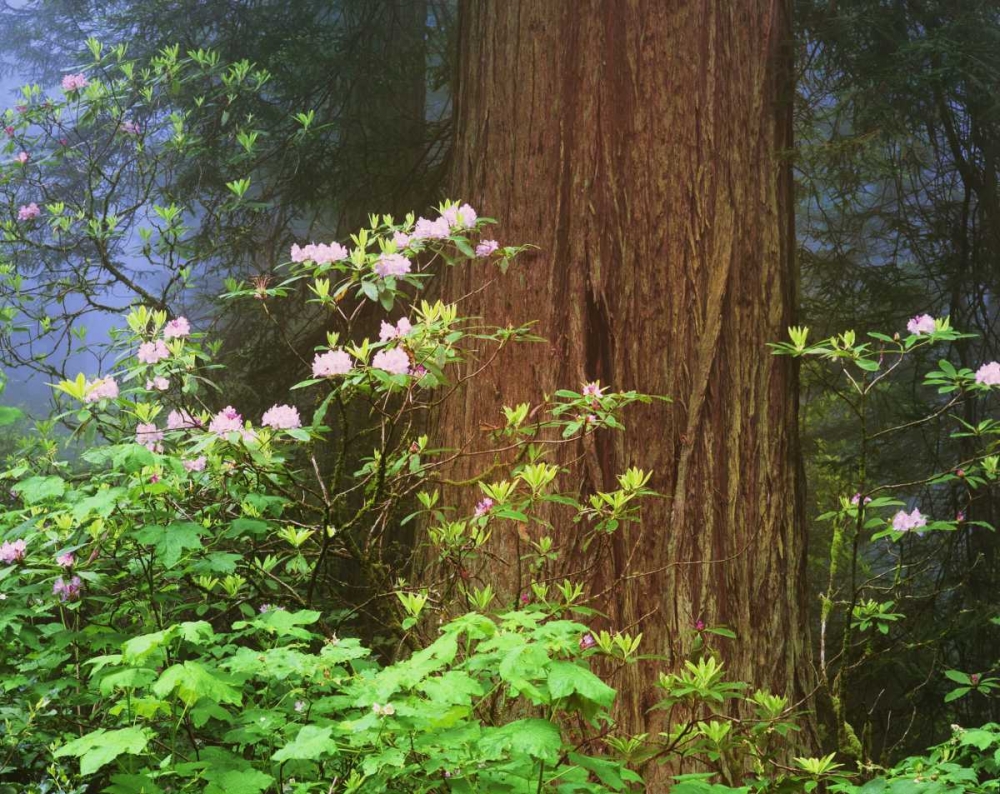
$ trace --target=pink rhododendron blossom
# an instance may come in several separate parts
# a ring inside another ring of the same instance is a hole
[[[197,419],[193,417],[185,410],[172,410],[167,417],[167,429],[172,430],[187,429],[200,426],[201,422]]]
[[[163,334],[165,339],[182,338],[189,336],[191,331],[189,322],[186,318],[181,316],[171,320],[166,323]]]
[[[394,374],[407,374],[409,370],[410,364],[409,357],[403,348],[394,348],[387,350],[381,350],[375,354],[372,360],[372,367]]]
[[[170,352],[163,340],[158,340],[141,343],[137,353],[137,357],[140,362],[150,365],[156,364],[160,361],[169,357]]]
[[[584,384],[582,391],[583,396],[589,396],[599,398],[603,396],[603,387],[601,387],[599,381],[596,381]]]
[[[240,432],[244,429],[242,416],[231,406],[227,406],[212,418],[209,427],[209,431],[219,436],[224,436],[231,432]]]
[[[67,568],[71,568],[75,563],[75,557],[73,553],[64,553],[56,557],[56,562],[60,567]]]
[[[207,461],[205,456],[200,456],[193,459],[185,460],[183,464],[184,468],[189,472],[200,472],[205,470]]]
[[[317,264],[328,264],[348,258],[349,254],[348,250],[338,243],[334,242],[328,245],[324,244],[308,244],[304,246],[293,245],[291,249],[291,261],[298,263],[311,261]]]
[[[14,126],[5,126],[4,130],[8,137],[14,137],[16,130]]]
[[[74,600],[79,597],[80,592],[82,588],[82,580],[77,576],[73,576],[67,583],[60,576],[55,582],[53,588],[53,594],[59,596],[62,601]]]
[[[923,527],[927,525],[927,519],[920,514],[919,510],[915,508],[912,512],[908,514],[903,510],[898,511],[892,519],[892,526],[894,530],[901,532],[905,532]]]
[[[155,390],[164,391],[169,388],[169,379],[162,376],[158,376],[147,380],[145,385],[147,390]]]
[[[407,247],[410,245],[411,239],[410,235],[396,230],[393,234],[392,240],[399,250]]]
[[[328,377],[348,374],[353,367],[350,355],[343,350],[335,349],[316,355],[312,367],[313,377]]]
[[[936,328],[934,318],[927,314],[923,314],[912,318],[907,325],[907,330],[912,334],[918,335],[925,334],[929,334],[934,332]]]
[[[586,650],[592,648],[596,646],[596,641],[590,633],[585,633],[581,638],[579,642],[579,646],[581,650]]]
[[[18,212],[18,221],[24,221],[31,220],[39,217],[41,211],[36,203],[33,202],[26,205],[20,206]]]
[[[163,433],[154,423],[139,423],[136,429],[136,443],[140,444],[152,451],[161,451],[162,447],[159,442],[163,440]]]
[[[16,160],[23,165],[27,163],[30,159],[30,155],[26,151],[22,151],[16,156]]]
[[[89,403],[97,402],[102,399],[116,399],[119,395],[119,388],[117,383],[112,376],[106,377],[87,382],[85,391],[84,402]]]
[[[374,271],[379,277],[398,276],[405,275],[411,271],[411,264],[409,259],[402,255],[398,254],[382,254],[379,258],[374,267]]]
[[[69,92],[81,89],[88,85],[88,81],[86,77],[83,73],[65,75],[62,79],[62,86],[63,90]]]
[[[68,93],[76,91],[85,87],[88,85],[88,81],[85,75],[81,73],[65,75],[62,79],[62,89]]]
[[[301,420],[297,407],[283,405],[275,405],[263,414],[261,425],[275,429],[295,429],[301,427]]]
[[[434,239],[440,239],[448,237],[451,231],[447,218],[441,217],[434,221],[429,220],[424,218],[420,218],[416,221],[413,233],[412,238],[417,240]]]
[[[476,505],[474,517],[478,518],[487,514],[494,505],[494,501],[490,497],[485,497]]]
[[[0,562],[10,564],[22,561],[26,554],[27,545],[25,540],[19,539],[13,542],[5,541],[0,547]]]
[[[1000,363],[994,361],[983,365],[978,369],[975,375],[975,382],[979,384],[990,386],[995,386],[1000,385]]]
[[[140,132],[140,127],[135,121],[126,120],[121,123],[120,128],[123,133],[134,135],[138,135]]]
[[[860,493],[856,493],[850,498],[850,503],[855,506],[858,506],[860,503],[861,497]],[[864,503],[866,505],[872,501],[872,497],[864,497]]]
[[[487,257],[494,253],[499,247],[498,241],[493,240],[482,240],[477,246],[475,250],[476,257]]]
[[[442,211],[442,217],[446,219],[449,225],[453,229],[463,229],[470,228],[474,226],[478,217],[476,212],[469,204],[463,204],[459,206],[454,205]]]
[[[427,374],[428,370],[422,365],[417,364],[411,367],[408,374],[416,378],[421,378]]]
[[[381,341],[387,341],[399,337],[404,336],[412,330],[412,325],[406,316],[399,320],[395,326],[382,320],[379,337]]]

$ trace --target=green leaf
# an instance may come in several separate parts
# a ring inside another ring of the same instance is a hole
[[[14,488],[26,505],[30,505],[43,501],[60,497],[64,495],[66,486],[65,481],[56,475],[49,476],[37,476],[26,479],[16,484]]]
[[[137,754],[144,752],[152,733],[148,728],[132,727],[123,729],[110,731],[99,729],[74,740],[59,748],[54,753],[55,757],[71,756],[80,758],[81,774],[85,776],[92,774],[124,753]]]
[[[258,794],[268,788],[274,782],[274,778],[263,772],[250,768],[240,770],[229,770],[212,774],[212,778],[208,786],[204,790],[204,794]]]
[[[558,759],[562,745],[559,729],[553,723],[540,719],[521,719],[496,729],[485,732],[479,744],[483,752],[492,757],[501,757],[506,751],[514,755],[527,755],[538,760],[553,761]]]
[[[956,683],[964,685],[971,685],[971,680],[968,674],[955,670],[947,670],[944,672],[945,677]]]
[[[8,406],[0,406],[0,427],[4,427],[13,424],[24,416],[23,412],[16,408]]]
[[[563,698],[575,693],[601,706],[608,708],[612,705],[615,697],[615,690],[606,684],[597,676],[588,669],[572,662],[556,661],[551,663],[547,680],[551,696],[555,698]]]
[[[176,690],[177,695],[187,706],[192,706],[203,697],[218,703],[241,704],[242,694],[221,675],[196,661],[187,661],[182,664],[175,664],[163,672],[153,687],[153,692],[162,699]]]
[[[208,531],[199,524],[192,522],[177,522],[165,527],[157,525],[149,525],[138,532],[136,536],[139,541],[154,546],[162,563],[166,568],[170,568],[177,564],[185,550],[201,549],[201,536]]]
[[[315,760],[325,753],[336,753],[336,743],[332,739],[332,728],[307,725],[301,728],[294,740],[285,745],[271,756],[274,762],[281,762],[289,760]]]
[[[163,794],[163,790],[148,775],[138,774],[121,774],[112,776],[111,780],[112,784],[104,790],[108,794]]]

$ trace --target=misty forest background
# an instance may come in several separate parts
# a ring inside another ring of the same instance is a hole
[[[62,316],[67,322],[0,339],[0,362],[8,375],[7,398],[40,418],[49,411],[49,384],[91,365],[124,308],[138,300],[184,313],[225,340],[226,392],[249,413],[258,414],[301,377],[258,314],[215,300],[228,278],[247,279],[267,274],[293,241],[343,239],[371,213],[423,212],[454,192],[456,80],[461,34],[457,4],[445,0],[290,0],[283,2],[52,0],[6,3],[0,11],[0,81],[7,106],[22,83],[52,85],[79,63],[85,39],[128,44],[130,56],[140,60],[176,43],[182,52],[213,47],[225,63],[246,59],[273,75],[250,109],[263,142],[254,166],[268,176],[255,184],[254,208],[240,215],[215,211],[226,201],[231,130],[223,123],[202,125],[198,157],[174,165],[171,189],[204,209],[193,221],[190,263],[197,289],[180,293],[166,273],[123,255],[112,275],[90,260],[22,250],[6,253],[37,294],[41,313]],[[914,314],[949,315],[954,327],[977,335],[952,343],[952,359],[974,369],[979,362],[1000,359],[1000,326],[995,297],[1000,284],[1000,9],[990,0],[796,0],[793,11],[794,94],[792,147],[780,152],[794,167],[795,254],[799,276],[797,321],[821,337],[847,329],[901,331]],[[888,760],[945,739],[951,724],[975,725],[1000,719],[1000,700],[979,696],[944,702],[953,684],[940,674],[945,667],[987,673],[1000,657],[1000,628],[990,623],[1000,599],[1000,541],[995,534],[970,526],[899,542],[911,563],[893,591],[907,619],[857,644],[842,673],[850,680],[846,717],[872,757]],[[820,594],[831,588],[831,524],[814,520],[855,489],[856,424],[831,394],[832,383],[802,370],[799,410],[808,552],[805,583],[813,657],[820,637]],[[874,482],[907,483],[962,456],[953,421],[926,422],[900,444],[870,446],[867,475]],[[985,492],[969,503],[967,490],[957,481],[914,490],[909,496],[944,518],[960,512],[995,525],[1000,504]],[[933,396],[919,386],[926,361],[879,396],[874,410],[880,423],[901,424],[926,413]],[[286,304],[284,324],[303,339],[323,337]],[[303,144],[295,114],[314,109],[313,133]],[[864,562],[875,572],[885,565],[875,545]],[[977,423],[985,406],[970,403],[963,420]],[[824,628],[831,648],[843,626]],[[84,342],[67,331],[82,325],[89,329]],[[7,436],[3,453],[14,453],[16,438]]]

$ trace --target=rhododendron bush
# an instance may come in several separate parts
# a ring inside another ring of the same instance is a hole
[[[620,410],[644,396],[592,386],[540,404],[537,413],[511,409],[497,441],[528,456],[511,464],[507,480],[481,483],[490,496],[464,516],[438,504],[433,481],[459,453],[436,448],[419,430],[425,411],[455,390],[457,365],[528,337],[527,329],[496,329],[462,318],[456,305],[419,299],[421,287],[438,266],[478,267],[488,284],[519,252],[477,240],[486,224],[468,205],[445,203],[436,220],[375,218],[344,247],[336,243],[294,246],[274,282],[231,286],[229,296],[263,308],[304,286],[336,327],[318,350],[298,351],[304,380],[260,417],[246,415],[212,387],[213,362],[207,338],[188,319],[141,307],[131,310],[109,367],[55,384],[66,423],[84,448],[76,461],[59,454],[59,444],[44,436],[26,440],[19,461],[3,474],[8,492],[0,551],[4,688],[17,696],[8,712],[2,772],[26,783],[83,781],[104,791],[236,790],[346,791],[523,790],[540,785],[566,790],[622,790],[639,779],[617,761],[590,755],[585,737],[606,723],[615,692],[588,669],[589,656],[633,656],[636,644],[608,636],[599,644],[573,615],[581,587],[544,587],[526,576],[520,589],[534,595],[523,601],[496,594],[481,576],[486,539],[560,495],[540,437],[563,445],[602,428],[621,427]],[[384,668],[358,640],[349,638],[351,610],[363,607],[404,645],[381,654],[396,662]],[[423,503],[431,519],[410,550],[434,574],[421,577],[393,536]],[[328,579],[334,559],[355,565],[375,607],[359,604]],[[607,519],[631,513],[648,477],[636,469],[623,475],[620,505],[597,512]],[[359,337],[353,326],[367,303],[385,315],[378,336]],[[493,724],[487,715],[520,698],[530,716]],[[473,611],[439,626],[435,613]],[[355,462],[350,448],[363,444],[371,451]]]

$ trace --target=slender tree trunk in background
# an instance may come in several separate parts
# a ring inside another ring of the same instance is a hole
[[[600,0],[582,1],[476,0],[460,5],[456,135],[451,195],[500,220],[499,242],[537,244],[541,251],[462,309],[498,325],[539,321],[537,331],[548,343],[510,349],[441,419],[442,440],[456,445],[475,438],[481,423],[497,424],[500,407],[598,379],[615,389],[671,395],[674,404],[643,407],[629,416],[627,433],[602,432],[587,453],[575,472],[585,493],[614,487],[615,475],[633,464],[655,471],[651,485],[667,498],[646,504],[643,528],[622,529],[604,548],[584,553],[574,539],[581,529],[569,523],[555,528],[569,570],[579,570],[605,552],[593,590],[598,593],[620,577],[633,576],[599,606],[610,613],[610,627],[644,632],[643,652],[667,656],[664,663],[630,666],[618,680],[623,728],[636,731],[658,727],[645,712],[659,698],[651,686],[658,670],[677,665],[689,650],[696,620],[733,627],[741,640],[722,642],[731,674],[780,692],[802,695],[810,679],[804,587],[805,539],[798,479],[797,374],[787,359],[772,357],[765,343],[785,337],[794,309],[792,182],[786,151],[791,147],[790,22],[786,0]],[[451,300],[472,290],[484,276],[481,268],[454,268],[447,273],[441,290]],[[515,551],[498,540],[499,553],[510,562]]]

